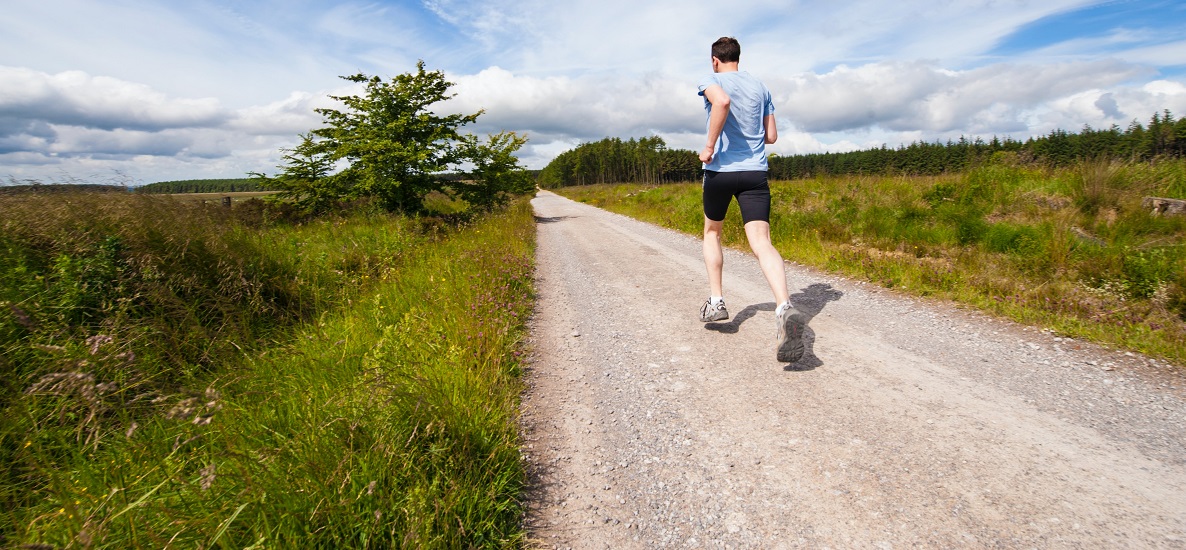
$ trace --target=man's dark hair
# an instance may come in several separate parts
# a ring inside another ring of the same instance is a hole
[[[741,51],[739,42],[734,37],[721,37],[713,43],[711,51],[713,57],[724,63],[734,63],[739,62],[740,53]]]

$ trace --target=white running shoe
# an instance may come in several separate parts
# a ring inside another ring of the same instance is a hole
[[[806,325],[807,317],[789,304],[777,315],[777,332],[776,336],[777,346],[777,360],[781,362],[792,363],[801,359],[805,351],[805,346],[803,340],[803,335]]]
[[[700,309],[700,320],[703,322],[710,322],[723,320],[727,320],[729,316],[723,300],[714,305],[709,298]]]

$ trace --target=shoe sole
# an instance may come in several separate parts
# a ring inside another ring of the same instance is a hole
[[[777,348],[777,360],[781,362],[792,363],[801,359],[805,351],[805,346],[803,340],[803,335],[806,324],[806,316],[792,307],[783,317]]]

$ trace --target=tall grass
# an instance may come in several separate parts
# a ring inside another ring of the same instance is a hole
[[[4,280],[2,326],[5,382],[0,444],[2,459],[0,545],[40,544],[64,548],[505,546],[521,539],[518,494],[524,480],[513,429],[518,383],[518,354],[531,299],[530,279],[534,229],[529,205],[521,201],[506,213],[460,227],[371,213],[256,230],[237,223],[221,209],[205,210],[135,195],[116,205],[110,197],[71,197],[67,206],[30,197],[2,204],[6,225],[2,261],[25,270]],[[46,209],[58,209],[56,220],[26,223]]]
[[[926,177],[829,177],[773,183],[772,239],[788,259],[854,276],[912,293],[950,299],[1065,334],[1153,354],[1186,365],[1186,217],[1155,217],[1140,206],[1144,195],[1186,197],[1186,161],[1168,161],[1152,164],[1122,164],[1096,159],[1061,170],[1013,164],[989,164],[961,174]],[[570,197],[693,234],[703,231],[698,184],[663,186],[619,185],[563,188],[558,191]],[[730,245],[745,246],[735,206],[723,238]]]

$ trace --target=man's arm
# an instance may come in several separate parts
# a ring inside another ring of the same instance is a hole
[[[772,114],[764,116],[765,142],[767,144],[773,144],[778,140],[778,135],[775,116]]]
[[[716,144],[723,130],[729,112],[730,98],[721,86],[713,84],[704,90],[704,97],[712,104],[709,117],[706,144],[699,154],[699,159],[706,164],[711,163],[715,150]]]

